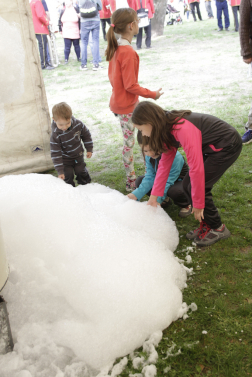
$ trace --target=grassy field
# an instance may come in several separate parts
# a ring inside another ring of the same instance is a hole
[[[244,147],[238,160],[224,175],[213,189],[214,199],[225,223],[232,234],[231,238],[204,249],[195,249],[191,252],[192,262],[188,267],[193,267],[194,274],[188,279],[188,288],[183,291],[183,299],[188,305],[194,301],[199,309],[191,314],[188,319],[175,321],[164,333],[163,338],[157,349],[159,356],[157,364],[158,376],[252,376],[252,202],[252,143]],[[217,33],[217,21],[214,19],[201,22],[191,22],[176,26],[166,26],[164,36],[153,40],[151,50],[142,49],[139,54],[140,58],[139,84],[153,90],[162,87],[165,93],[157,103],[161,106],[168,109],[190,109],[197,112],[209,113],[225,120],[243,134],[248,112],[252,101],[251,89],[252,79],[248,77],[248,66],[243,63],[240,56],[239,35],[233,31],[233,21],[229,32]],[[92,180],[125,193],[125,174],[121,158],[122,138],[119,122],[110,111],[108,106],[111,90],[107,75],[107,63],[104,59],[105,42],[101,41],[101,52],[104,69],[94,73],[89,62],[89,71],[80,71],[73,51],[68,65],[61,65],[53,71],[44,72],[45,85],[50,109],[56,102],[65,101],[72,106],[74,115],[85,123],[91,131],[94,142],[94,155],[87,163]],[[185,234],[198,225],[192,216],[183,220],[178,217],[179,208],[172,204],[167,210],[170,217],[175,221],[180,233],[180,242],[176,252],[179,258],[184,259],[192,242],[185,239]],[[137,144],[134,151],[137,176],[144,173],[143,159]],[[129,361],[128,367],[120,376],[128,376],[142,371],[133,370]],[[61,61],[64,62],[62,39],[58,38],[58,49]],[[173,345],[171,354],[176,355],[181,350],[177,356],[166,357],[167,351]]]

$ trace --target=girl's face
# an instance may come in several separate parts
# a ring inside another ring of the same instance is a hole
[[[155,152],[151,149],[150,149],[149,145],[145,145],[147,146],[144,146],[143,150],[144,154],[154,159],[156,159],[161,155],[159,154],[155,154]],[[142,148],[142,145],[139,146]]]
[[[140,21],[141,20],[137,17],[135,17],[135,20],[131,22],[131,23],[127,25],[127,27],[126,31],[129,27],[130,33],[132,33],[132,35],[137,35],[139,31],[139,25],[138,25]]]
[[[133,126],[139,130],[142,134],[142,136],[145,136],[150,137],[151,135],[152,130],[152,126],[149,124],[138,125],[134,124]]]
[[[133,22],[132,24],[133,26],[134,35],[137,35],[139,31],[139,24],[140,20],[137,16],[136,18]]]

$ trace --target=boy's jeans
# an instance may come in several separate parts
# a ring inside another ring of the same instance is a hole
[[[87,63],[87,49],[89,37],[90,32],[92,32],[92,37],[93,47],[92,51],[93,55],[93,64],[99,64],[99,37],[100,25],[100,21],[86,21],[81,23],[81,61],[82,65],[86,65]]]

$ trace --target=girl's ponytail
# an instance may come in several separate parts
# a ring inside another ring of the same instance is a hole
[[[106,51],[105,50],[106,61],[110,61],[113,57],[118,47],[117,39],[116,39],[114,31],[114,24],[112,24],[109,29],[106,35],[108,43],[108,45]]]
[[[117,10],[112,14],[111,23],[111,25],[108,31],[106,36],[107,36],[108,45],[106,51],[105,50],[106,61],[110,61],[113,57],[118,47],[117,39],[116,38],[115,33],[116,33],[120,35],[124,33],[125,33],[128,24],[133,22],[136,21],[137,17],[137,13],[131,8],[121,8]]]

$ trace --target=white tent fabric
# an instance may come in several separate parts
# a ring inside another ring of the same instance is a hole
[[[1,85],[0,102],[0,177],[4,175],[46,171],[53,167],[52,161],[50,155],[50,118],[40,63],[40,59],[35,35],[30,7],[29,0],[0,0],[0,81]]]
[[[1,228],[0,229],[0,293],[3,288],[7,280],[9,272],[9,269],[8,264],[6,258],[4,245]]]

